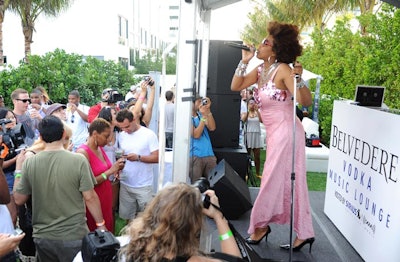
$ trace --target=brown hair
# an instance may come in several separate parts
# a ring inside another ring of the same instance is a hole
[[[160,191],[148,205],[142,214],[131,222],[126,229],[130,239],[129,244],[121,249],[120,255],[126,257],[126,261],[159,261],[167,255],[190,257],[194,255],[199,255],[199,236],[203,224],[202,201],[200,191],[196,188],[184,183],[177,184],[168,186]]]
[[[268,32],[273,38],[273,44],[272,48],[276,55],[277,62],[290,63],[295,62],[297,57],[301,55],[303,49],[299,42],[299,30],[297,26],[292,24],[285,24],[274,21],[269,23],[267,28]]]
[[[109,122],[102,118],[96,118],[90,125],[88,131],[89,129],[89,135],[91,136],[95,130],[99,134],[105,131],[106,129],[111,127]]]

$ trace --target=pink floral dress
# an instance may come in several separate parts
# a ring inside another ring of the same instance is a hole
[[[287,90],[283,90],[276,88],[273,82],[280,65],[278,64],[272,73],[270,79],[264,80],[265,84],[260,87],[260,77],[264,69],[264,64],[261,64],[258,68],[259,87],[254,91],[254,96],[260,107],[260,112],[266,131],[266,145],[267,151],[259,193],[252,209],[248,233],[253,234],[256,228],[264,228],[272,223],[283,224],[290,224],[291,202],[291,184],[292,162],[293,134],[293,103],[291,93]],[[294,229],[299,239],[306,239],[314,236],[306,176],[305,141],[305,132],[300,121],[296,116],[295,170],[294,223]]]

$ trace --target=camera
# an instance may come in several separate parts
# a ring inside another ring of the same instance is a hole
[[[203,204],[204,208],[208,209],[210,205],[210,197],[207,195],[203,193],[210,188],[210,184],[207,178],[203,177],[201,177],[192,184],[192,186],[198,188],[203,197]]]
[[[14,231],[13,236],[18,236],[24,233],[20,228],[16,228]]]
[[[201,103],[203,106],[208,104],[208,102],[207,98],[202,98]]]
[[[103,91],[102,98],[102,102],[106,102],[110,104],[114,104],[118,102],[118,101],[122,101],[124,100],[124,96],[117,91],[118,90],[113,89],[109,88],[111,89],[106,89]]]
[[[144,81],[147,81],[145,82],[150,81],[147,83],[151,86],[155,85],[154,84],[154,82],[155,81],[151,80],[150,76],[145,76],[144,79]]]
[[[4,118],[5,119],[0,119],[0,125],[2,126],[2,130],[0,132],[0,136],[1,134],[3,138],[3,142],[9,149],[9,156],[14,157],[21,150],[26,148],[25,141],[24,142],[26,135],[25,130],[22,124],[21,123],[17,124],[14,128],[8,130],[5,126],[6,124],[12,122],[8,119]]]

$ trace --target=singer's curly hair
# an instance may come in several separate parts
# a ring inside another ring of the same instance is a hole
[[[269,35],[273,36],[273,45],[272,50],[275,52],[277,61],[285,63],[291,63],[295,62],[297,57],[301,56],[303,48],[299,42],[299,29],[296,25],[290,24],[285,24],[274,21],[269,23],[267,28]]]
[[[160,191],[148,205],[144,211],[125,228],[125,232],[130,239],[129,244],[122,248],[120,252],[120,258],[125,257],[126,261],[160,261],[168,255],[177,256],[189,257],[200,254],[198,250],[200,232],[204,222],[202,210],[203,206],[200,192],[197,188],[183,183],[168,186]]]

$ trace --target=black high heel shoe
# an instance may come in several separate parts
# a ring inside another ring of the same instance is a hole
[[[292,250],[295,251],[300,251],[303,246],[307,244],[311,245],[309,247],[309,253],[311,253],[312,244],[314,243],[315,239],[314,237],[310,238],[309,238],[305,240],[299,245],[295,247],[292,247]],[[284,244],[286,245],[280,245],[280,248],[287,250],[291,249],[289,244]]]
[[[270,226],[268,226],[268,230],[265,233],[260,239],[256,240],[251,239],[251,237],[250,236],[244,240],[249,244],[254,245],[258,245],[265,236],[266,241],[267,243],[268,234],[272,231]]]

